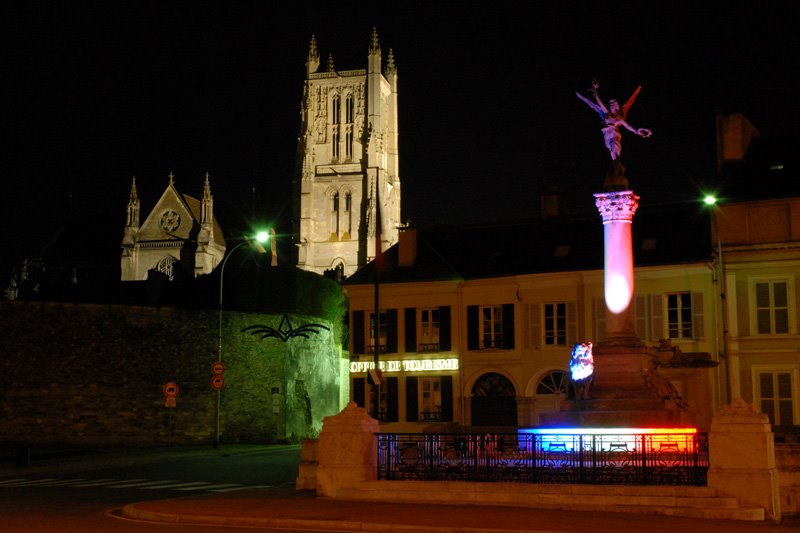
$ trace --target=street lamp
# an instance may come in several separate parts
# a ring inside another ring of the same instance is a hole
[[[726,299],[727,287],[727,282],[725,268],[722,251],[720,231],[717,216],[717,206],[718,198],[710,194],[704,197],[703,201],[711,210],[711,221],[713,231],[716,235],[717,256],[718,262],[720,286],[721,315],[722,329],[722,346],[721,353],[722,357],[725,361],[725,383],[726,399],[729,404],[731,401],[731,364],[728,355],[728,312]]]
[[[264,254],[266,251],[263,245],[269,238],[269,232],[265,231],[261,231],[253,238],[246,238],[231,249],[229,253],[224,258],[220,266],[219,298],[218,313],[218,362],[222,363],[222,330],[223,292],[224,270],[228,260],[238,248],[244,245],[249,245],[259,253]],[[215,434],[214,447],[219,449],[220,437],[221,388],[217,388],[217,392],[215,422]]]

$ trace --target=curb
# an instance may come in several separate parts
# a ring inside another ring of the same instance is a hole
[[[139,508],[137,502],[123,506],[119,511],[119,517],[135,520],[162,523],[190,525],[207,525],[245,527],[258,527],[284,529],[296,528],[314,530],[328,530],[333,529],[337,531],[376,533],[386,532],[425,533],[429,532],[446,533],[553,533],[549,530],[481,528],[437,526],[427,525],[393,524],[370,522],[329,520],[311,520],[287,518],[275,518],[241,517],[210,515],[185,515],[147,510]]]

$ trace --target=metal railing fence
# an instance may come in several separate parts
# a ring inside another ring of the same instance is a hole
[[[709,462],[707,433],[653,434],[533,434],[529,433],[475,434],[384,433],[378,435],[378,479],[393,480],[431,480],[570,484],[669,485],[706,486]]]

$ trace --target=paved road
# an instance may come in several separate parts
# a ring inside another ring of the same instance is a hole
[[[424,533],[477,533],[564,532],[609,533],[648,531],[654,533],[673,533],[677,531],[739,533],[800,531],[800,520],[788,520],[779,525],[766,522],[747,522],[615,513],[449,505],[351,502],[317,498],[309,491],[295,491],[292,485],[299,460],[299,447],[254,447],[226,451],[195,450],[161,454],[151,451],[77,460],[66,459],[43,464],[36,461],[29,469],[0,468],[0,532],[32,532],[102,533],[111,532],[162,532],[167,533],[252,531],[254,527],[261,531],[380,531]],[[226,483],[247,487],[251,484],[272,485],[268,487],[227,490]],[[118,514],[123,507],[141,521],[121,519]],[[161,522],[143,522],[143,518]]]
[[[197,531],[197,526],[181,526],[145,523],[121,519],[113,515],[113,511],[133,502],[202,495],[225,494],[244,489],[277,490],[292,490],[299,460],[299,446],[232,446],[217,450],[210,448],[143,449],[122,451],[114,450],[79,456],[46,456],[39,460],[34,453],[30,467],[18,468],[7,461],[0,465],[0,532],[70,532],[83,533],[117,531],[129,532],[150,531],[167,531],[179,533]],[[223,527],[204,527],[203,531],[232,531]]]

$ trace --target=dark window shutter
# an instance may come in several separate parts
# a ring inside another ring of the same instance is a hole
[[[453,420],[453,395],[452,376],[441,376],[441,396],[442,422],[448,422]]]
[[[354,354],[365,354],[365,315],[364,311],[353,311],[352,315],[353,321],[352,327],[353,329],[353,341],[352,348]]]
[[[692,307],[693,319],[692,326],[693,330],[692,334],[694,339],[700,339],[705,337],[704,331],[703,308],[703,293],[699,292],[694,292],[692,295]]]
[[[406,421],[415,422],[419,420],[418,405],[418,378],[416,377],[410,376],[406,378]]]
[[[398,377],[390,377],[385,379],[384,381],[386,388],[386,397],[387,403],[386,422],[396,422],[399,420],[398,413]]]
[[[405,352],[417,352],[416,339],[416,308],[406,308],[404,311],[405,320],[404,318],[405,325],[404,323]]]
[[[390,309],[386,311],[386,353],[398,353],[398,316],[397,309]]]
[[[502,306],[503,314],[503,344],[505,349],[514,349],[515,345],[514,318],[514,304],[505,304]]]
[[[439,333],[440,339],[440,351],[450,351],[452,346],[451,339],[450,306],[441,306],[439,309],[439,317],[440,329]]]
[[[366,395],[365,378],[353,378],[353,388],[352,393],[353,401],[360,407],[364,408],[365,406]]]
[[[479,307],[475,305],[467,307],[467,330],[468,350],[478,350],[479,348],[480,331],[479,324]]]

